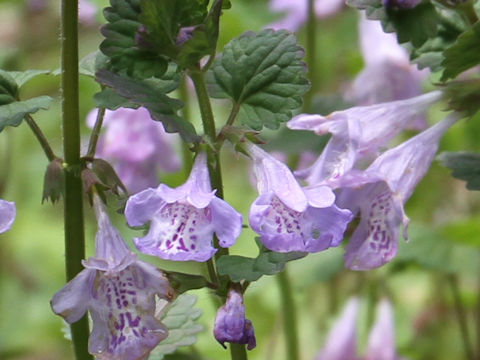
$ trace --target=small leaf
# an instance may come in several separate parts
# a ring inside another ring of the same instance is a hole
[[[18,87],[19,88],[32,79],[40,75],[47,75],[51,73],[51,71],[49,70],[38,70],[30,69],[32,70],[20,71],[8,71],[8,73],[15,81]]]
[[[480,190],[480,153],[464,152],[444,152],[437,156],[437,158],[444,166],[450,168],[452,170],[452,176],[456,178],[467,182],[466,187],[470,190]]]
[[[206,55],[210,55],[214,53],[216,48],[219,30],[219,20],[222,8],[223,0],[216,0],[213,4],[203,23],[194,27],[191,37],[184,42],[181,46],[178,55],[178,63],[184,68],[191,68],[197,65],[202,58]]]
[[[263,126],[273,129],[277,129],[281,123],[288,121],[302,105],[302,96],[309,88],[309,83],[305,76],[306,66],[301,60],[304,54],[303,50],[298,44],[294,35],[284,30],[276,31],[269,29],[256,33],[249,31],[228,43],[220,57],[216,59],[207,74],[207,80],[211,96],[217,98],[229,98],[236,104],[240,105],[239,117],[242,122],[255,130],[261,130]]]
[[[82,58],[79,63],[79,73],[87,76],[94,77],[97,70],[107,67],[108,57],[100,52],[98,49]]]
[[[206,287],[212,287],[213,284],[209,283],[203,276],[184,273],[174,272],[168,271],[164,271],[170,284],[179,295],[189,290],[198,289]]]
[[[143,106],[149,110],[151,116],[154,120],[162,122],[167,132],[178,132],[186,142],[191,142],[198,141],[198,137],[192,124],[177,115],[177,111],[184,105],[181,101],[169,97],[157,89],[154,82],[146,80],[140,81],[115,74],[106,70],[101,69],[96,73],[97,81],[112,88],[117,94],[129,100],[131,102]]]
[[[218,271],[220,275],[228,275],[233,282],[238,282],[242,280],[251,281],[255,281],[264,275],[273,275],[283,271],[286,262],[305,257],[305,253],[298,252],[284,253],[278,253],[264,249],[257,258],[251,258],[233,255],[226,255],[219,258],[217,262]]]
[[[162,56],[156,52],[137,43],[137,38],[142,25],[139,19],[141,10],[140,5],[140,0],[110,0],[111,6],[107,8],[103,11],[108,23],[101,28],[101,32],[105,38],[100,45],[100,51],[108,57],[110,69],[117,73],[140,79],[148,78],[153,76],[160,77],[167,69],[167,60]]]
[[[468,30],[459,36],[455,44],[444,51],[444,56],[445,58],[442,64],[445,68],[441,80],[443,81],[455,77],[462,72],[480,64],[480,22],[477,22]]]
[[[447,83],[444,89],[445,98],[448,99],[449,109],[464,113],[467,116],[472,116],[476,114],[480,108],[480,79],[468,79],[470,80],[456,81],[451,81]]]
[[[185,346],[192,346],[197,340],[196,334],[203,330],[203,326],[195,322],[202,314],[201,310],[193,307],[198,299],[195,295],[185,294],[181,294],[169,307],[166,312],[161,321],[167,327],[169,332],[168,337],[159,344],[150,354],[149,360],[159,360],[163,359],[165,355],[175,352],[178,347]]]
[[[409,9],[391,8],[384,7],[382,0],[347,0],[347,4],[358,9],[366,11],[367,18],[373,20],[380,20],[385,32],[396,32],[399,43],[411,42],[415,48],[422,46],[427,40],[436,36],[437,32],[437,26],[441,18],[435,8],[430,2],[423,2],[414,7]]]
[[[0,106],[0,133],[4,128],[6,126],[19,126],[26,114],[32,114],[36,112],[40,109],[48,109],[53,99],[48,96],[41,96],[22,101],[18,101],[12,102],[8,104]]]
[[[14,78],[6,71],[0,70],[0,105],[5,105],[15,101],[18,96],[18,87]]]
[[[161,1],[141,0],[141,14],[139,18],[141,23],[146,27],[146,32],[141,34],[142,40],[151,45],[153,49],[159,53],[167,56],[175,60],[178,54],[177,41],[177,37],[181,28],[193,26],[201,24],[207,15],[207,10],[208,0],[165,0]]]

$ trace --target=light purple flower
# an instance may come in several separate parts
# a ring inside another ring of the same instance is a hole
[[[365,360],[400,360],[396,353],[395,344],[395,332],[393,308],[390,302],[386,299],[382,299],[377,305],[375,322],[369,334],[368,343],[365,358]]]
[[[357,355],[356,326],[357,319],[360,306],[360,302],[358,298],[352,296],[348,301],[344,307],[342,314],[338,320],[334,324],[327,337],[323,348],[316,356],[315,360],[354,360],[358,359]]]
[[[150,230],[144,238],[134,238],[134,243],[141,252],[165,259],[183,261],[208,261],[217,250],[212,246],[213,233],[217,234],[221,247],[229,247],[233,245],[240,234],[242,226],[242,216],[223,200],[215,196],[215,190],[211,191],[210,183],[205,153],[200,153],[197,157],[190,175],[186,183],[174,189],[160,183],[157,189],[151,188],[130,197],[126,204],[125,215],[130,226],[140,226],[150,221]]]
[[[97,156],[111,161],[121,180],[131,192],[135,193],[158,184],[157,171],[174,172],[180,170],[180,159],[173,148],[174,142],[179,139],[173,134],[167,134],[162,124],[152,120],[148,111],[144,108],[134,109],[122,108],[114,111],[107,110],[104,117],[104,125],[106,130],[100,137],[97,149]],[[88,115],[87,123],[91,128],[94,124],[98,110],[94,110]]]
[[[163,273],[153,266],[137,259],[135,254],[129,250],[118,231],[113,227],[99,199],[95,198],[95,207],[98,224],[98,231],[96,237],[96,256],[83,263],[85,269],[53,296],[51,303],[53,311],[70,323],[78,321],[88,309],[93,321],[93,327],[89,340],[89,352],[100,360],[143,360],[155,346],[169,334],[166,328],[155,316],[156,306],[155,297],[169,301],[173,298],[173,291]]]
[[[226,303],[218,309],[214,326],[214,335],[217,340],[223,347],[225,342],[241,344],[247,344],[247,349],[251,350],[256,347],[256,340],[253,326],[250,320],[245,318],[245,306],[244,306],[242,294],[234,290],[230,290],[227,297]]]
[[[382,299],[377,305],[375,322],[370,331],[366,353],[364,357],[360,357],[357,353],[356,326],[360,305],[359,299],[355,297],[349,300],[345,306],[342,314],[330,331],[326,340],[323,348],[317,356],[315,360],[403,360],[396,354],[395,343],[393,309],[391,303],[386,299]]]
[[[363,13],[359,22],[360,45],[365,63],[365,68],[356,78],[347,93],[347,99],[359,105],[368,105],[385,102],[410,98],[421,94],[421,84],[428,74],[428,70],[418,70],[416,66],[410,64],[408,51],[398,44],[395,34],[384,32],[379,21],[368,20]],[[416,121],[409,126],[422,129],[427,126],[424,117],[419,116]]]
[[[299,177],[306,179],[308,184],[312,185],[333,182],[352,169],[359,159],[374,155],[393,138],[414,121],[433,104],[441,99],[443,93],[435,91],[414,98],[366,106],[359,106],[340,111],[336,111],[327,116],[304,114],[297,115],[287,123],[288,128],[296,130],[310,130],[319,135],[329,133],[333,134],[320,156],[310,168],[296,173]]]
[[[346,249],[346,267],[355,270],[367,270],[378,267],[388,262],[396,255],[398,243],[398,227],[403,224],[403,238],[408,239],[407,233],[408,219],[404,212],[403,206],[411,195],[415,187],[428,170],[438,148],[439,141],[444,132],[458,120],[458,114],[452,114],[430,128],[380,155],[364,172],[353,170],[338,180],[337,187],[342,188],[338,198],[338,205],[351,210],[355,213],[360,212],[361,219]]]
[[[275,12],[281,12],[286,13],[285,17],[267,26],[268,27],[276,30],[281,29],[286,29],[292,31],[296,31],[307,21],[308,15],[308,0],[270,0],[270,9]],[[333,15],[339,11],[345,6],[345,0],[315,0],[315,16],[319,19],[326,18]]]
[[[318,252],[340,244],[347,225],[352,218],[351,212],[347,210],[338,208],[335,204],[335,195],[329,186],[320,186],[302,188],[295,179],[287,166],[255,145],[249,144],[246,149],[253,160],[254,173],[257,179],[257,187],[259,196],[250,207],[249,219],[252,229],[261,235],[261,241],[270,250],[280,252],[300,251],[305,252]]]
[[[0,199],[0,233],[6,232],[6,231],[10,230],[11,226],[13,223],[15,219],[16,215],[16,209],[15,204],[16,203],[7,201]]]

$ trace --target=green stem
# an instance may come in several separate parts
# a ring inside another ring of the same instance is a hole
[[[477,282],[478,281],[477,290],[477,294],[476,315],[476,321],[477,339],[476,344],[477,342],[476,356],[476,360],[480,360],[480,277],[479,275]]]
[[[195,72],[191,72],[190,76],[194,84],[199,104],[204,132],[210,144],[207,148],[207,158],[210,177],[211,187],[217,190],[216,196],[222,199],[224,198],[223,189],[223,184],[220,165],[219,152],[210,145],[215,143],[216,135],[216,131],[212,108],[208,94],[203,73],[199,71]],[[215,256],[215,260],[224,255],[228,255],[228,249],[220,247],[218,243],[218,239],[214,239],[214,245],[218,250]]]
[[[315,39],[316,29],[315,6],[315,0],[308,0],[308,16],[306,28],[306,58],[308,66],[309,72],[309,78],[311,82],[311,87],[305,96],[304,109],[305,112],[312,112],[313,97],[316,89],[316,80],[315,82],[316,74],[316,43]]]
[[[281,295],[283,317],[284,321],[283,326],[286,343],[288,359],[291,360],[297,360],[301,357],[299,355],[298,334],[298,330],[296,308],[290,281],[286,269],[284,271],[279,273],[276,277],[278,281]]]
[[[54,160],[56,157],[52,149],[51,148],[49,143],[45,136],[32,117],[28,114],[25,116],[25,120],[33,132],[35,136],[39,142],[47,157],[50,162]]]
[[[228,119],[227,120],[226,125],[230,126],[233,125],[234,122],[237,116],[240,109],[240,104],[236,103],[235,103],[232,109]]]
[[[458,281],[458,277],[454,274],[450,274],[446,276],[451,289],[454,301],[455,310],[458,322],[460,329],[461,336],[463,341],[463,345],[465,354],[465,358],[468,360],[475,360],[474,353],[470,342],[467,322],[467,318],[463,304],[461,299]]]
[[[104,108],[99,108],[96,119],[95,124],[90,137],[88,148],[86,156],[88,158],[94,158],[99,137],[103,122],[106,109]]]
[[[62,26],[62,83],[63,135],[64,157],[68,165],[65,172],[64,222],[65,226],[65,244],[67,281],[73,279],[83,268],[81,262],[85,257],[84,235],[83,198],[82,184],[78,171],[71,170],[80,167],[80,134],[79,111],[78,66],[78,0],[62,0],[61,18]],[[76,360],[89,360],[94,359],[88,353],[88,341],[89,331],[87,315],[71,326],[71,333]]]
[[[178,89],[180,98],[185,104],[182,110],[182,117],[188,121],[191,121],[190,106],[189,108],[190,103],[189,99],[190,95],[188,91],[187,84],[187,77],[185,76]],[[183,167],[185,174],[185,180],[192,169],[193,163],[192,152],[186,142],[182,142],[182,151]]]
[[[230,346],[231,359],[234,360],[247,360],[248,358],[246,350],[244,345],[231,343]]]

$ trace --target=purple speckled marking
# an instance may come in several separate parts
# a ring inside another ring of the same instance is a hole
[[[372,202],[368,211],[369,217],[367,221],[369,247],[374,251],[386,254],[391,250],[392,239],[392,235],[387,222],[393,206],[391,195],[387,190],[385,192],[378,194],[373,202]]]
[[[300,222],[304,216],[304,214],[290,209],[286,206],[275,196],[272,200],[270,208],[266,216],[266,222],[267,226],[275,228],[275,231],[279,234],[286,234],[295,233],[304,238],[304,234],[300,226]]]

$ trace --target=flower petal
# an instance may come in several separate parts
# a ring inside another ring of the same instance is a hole
[[[0,199],[0,233],[2,233],[8,231],[13,223],[16,216],[16,209],[15,204],[16,203],[3,200]]]
[[[171,204],[166,204],[158,210],[154,218],[151,219],[150,230],[148,234],[142,238],[134,238],[134,243],[141,252],[159,257],[165,259],[183,261],[189,260],[200,261],[206,261],[217,251],[212,245],[213,231],[211,208],[198,209],[188,204],[178,203]]]
[[[395,198],[387,184],[382,181],[365,185],[361,190],[346,189],[342,194],[342,203],[351,196],[355,199],[352,203],[353,208],[359,206],[361,213],[361,220],[354,233],[347,247],[345,256],[346,262],[345,266],[353,270],[369,270],[380,266],[390,261],[396,255],[398,244],[398,229],[404,218],[403,204],[399,198]],[[352,191],[357,193],[352,194]]]
[[[148,222],[161,207],[165,205],[165,201],[163,198],[164,192],[162,192],[158,189],[154,189],[150,188],[140,192],[130,197],[126,203],[125,216],[127,221],[130,226],[141,226]]]
[[[92,269],[85,269],[69,282],[59,291],[54,295],[50,303],[54,313],[63,317],[68,323],[72,323],[78,321],[85,313],[91,299],[92,293],[92,289],[96,274],[96,270]]]
[[[159,342],[167,337],[168,332],[165,326],[154,317],[155,311],[155,289],[149,288],[147,283],[143,277],[143,272],[134,264],[121,271],[112,273],[98,272],[93,294],[94,298],[89,308],[93,322],[93,328],[89,341],[89,352],[96,355],[100,359],[130,360],[144,358]]]
[[[242,228],[242,215],[238,212],[230,205],[225,201],[215,197],[210,204],[212,221],[213,228],[219,240],[219,245],[225,248],[232,246],[240,235]]]

